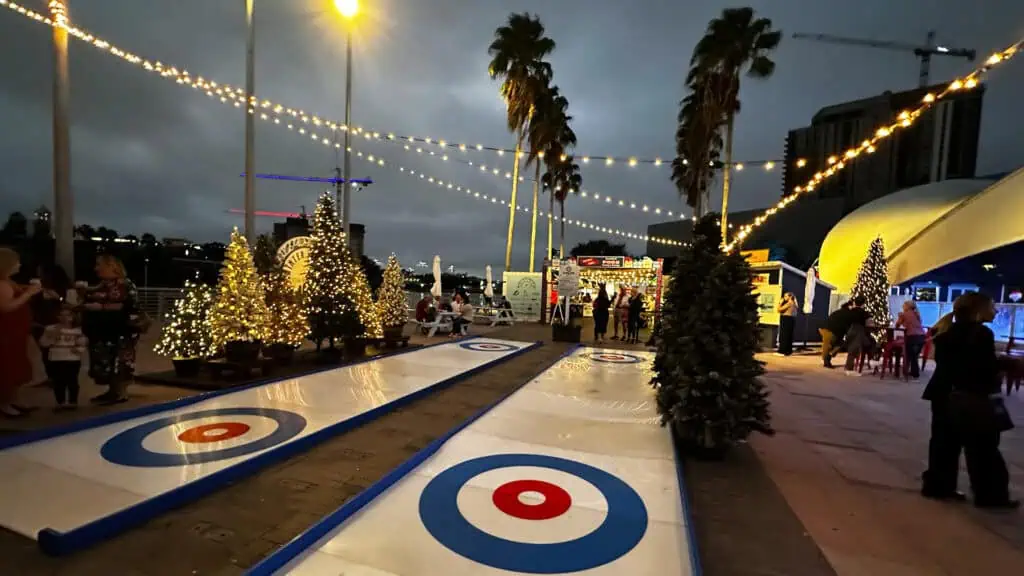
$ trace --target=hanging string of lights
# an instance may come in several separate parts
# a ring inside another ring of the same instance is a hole
[[[0,0],[0,6],[40,23],[55,27],[65,28],[70,35],[118,58],[177,83],[206,91],[210,96],[233,102],[240,108],[245,102],[245,89],[193,75],[188,71],[159,61],[149,60],[118,47],[111,43],[69,23],[63,10],[54,13],[56,17],[51,17],[26,7],[12,0]],[[268,115],[291,117],[305,124],[312,124],[317,127],[326,126],[333,130],[351,130],[353,134],[368,135],[378,138],[435,147],[445,150],[456,150],[461,152],[480,151],[495,153],[500,156],[513,153],[512,149],[478,144],[454,143],[445,139],[404,135],[367,130],[361,127],[348,127],[341,123],[253,96],[251,103]],[[650,165],[655,167],[670,166],[672,162],[657,158],[642,158],[634,156],[609,156],[576,154],[583,164],[601,164],[609,167],[616,166],[637,167],[643,165]],[[760,167],[770,172],[781,160],[754,160],[732,162],[733,169],[741,171],[746,167]]]
[[[724,251],[731,251],[740,244],[755,229],[803,195],[812,192],[825,181],[834,176],[863,154],[873,154],[878,146],[901,130],[908,128],[927,111],[937,103],[951,94],[976,88],[985,74],[995,67],[1008,61],[1024,47],[1023,37],[1006,48],[991,55],[982,65],[963,77],[954,79],[943,89],[937,93],[928,92],[916,109],[901,111],[892,122],[878,127],[870,138],[863,140],[859,146],[848,149],[841,156],[835,155],[827,158],[828,168],[815,174],[803,185],[794,187],[791,193],[780,200],[776,205],[769,208],[751,222],[739,228],[731,241],[724,245]]]

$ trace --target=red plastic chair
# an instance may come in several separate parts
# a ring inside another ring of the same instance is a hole
[[[922,350],[920,357],[920,370],[923,372],[927,363],[930,354],[931,354],[933,346],[932,339],[932,334],[930,330],[926,332],[926,338]]]
[[[883,348],[881,364],[879,372],[881,379],[884,379],[887,372],[893,374],[897,379],[909,381],[908,367],[906,360],[907,356],[906,345],[906,340],[902,338],[886,343]]]

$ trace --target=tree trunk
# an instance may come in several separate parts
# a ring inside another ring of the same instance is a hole
[[[523,137],[523,131],[519,130],[517,134],[517,141],[514,153],[514,163],[512,175],[512,183],[511,196],[509,206],[509,217],[505,261],[505,271],[511,271],[511,258],[512,252],[515,220],[516,204],[519,176],[519,171],[521,148]]]
[[[540,158],[535,158],[535,174],[533,186],[532,208],[531,217],[531,230],[530,253],[529,272],[535,272],[535,255],[537,228],[537,218],[540,172]]]
[[[565,259],[564,242],[565,234],[564,201],[560,201],[560,206],[560,259]]]
[[[549,188],[549,206],[548,217],[547,240],[547,259],[550,261],[553,255],[553,229],[554,207],[554,191]]]
[[[723,194],[721,216],[721,234],[723,243],[728,243],[728,204],[730,189],[731,179],[733,132],[735,115],[730,113],[727,123],[727,128],[725,146],[725,159],[723,173]]]

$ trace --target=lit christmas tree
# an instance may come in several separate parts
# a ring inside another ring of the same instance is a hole
[[[851,294],[852,298],[863,296],[866,300],[865,309],[871,316],[876,327],[872,333],[877,337],[885,335],[885,329],[892,321],[889,306],[890,283],[883,239],[879,236],[872,241],[867,254],[858,272],[857,278]]]
[[[310,330],[310,337],[319,347],[325,339],[333,347],[335,341],[349,335],[351,327],[358,325],[351,321],[350,307],[356,312],[365,332],[357,336],[382,337],[382,329],[366,278],[358,261],[354,259],[345,244],[345,238],[336,212],[332,194],[324,193],[318,202],[314,213],[309,254],[309,264],[303,287],[303,297]]]
[[[157,354],[177,360],[208,358],[214,354],[214,349],[209,320],[209,313],[214,301],[214,291],[209,286],[187,282],[184,288],[182,298],[175,302],[162,331],[160,340],[153,349]]]
[[[210,314],[210,322],[213,342],[216,349],[221,351],[229,342],[262,342],[266,339],[269,314],[266,306],[263,284],[257,272],[245,237],[240,234],[236,228],[232,233],[230,243],[227,248],[218,284],[216,300]]]
[[[269,315],[267,334],[265,342],[268,346],[283,345],[295,348],[300,347],[308,333],[308,323],[299,294],[293,288],[277,254],[278,246],[271,235],[262,235],[258,238],[254,255],[254,263],[261,276],[265,291],[265,299]]]
[[[759,377],[764,372],[762,363],[756,359],[760,341],[758,300],[753,291],[751,268],[742,255],[722,252],[720,228],[712,213],[694,224],[692,245],[683,249],[677,260],[661,315],[652,383],[657,391],[657,405],[663,424],[670,424],[686,450],[695,455],[716,456],[755,431],[771,433],[768,394]]]
[[[377,309],[379,318],[384,329],[401,329],[407,321],[407,303],[404,288],[405,282],[400,264],[396,256],[392,254],[389,258],[383,274],[383,280],[377,295]]]

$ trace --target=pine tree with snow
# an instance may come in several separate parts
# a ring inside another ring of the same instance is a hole
[[[892,320],[889,305],[890,284],[888,274],[888,266],[885,254],[884,241],[880,235],[871,242],[867,255],[861,265],[851,294],[852,298],[862,297],[866,300],[865,309],[870,315],[876,327],[873,331],[873,335],[878,339],[885,334],[885,328],[891,324]]]

